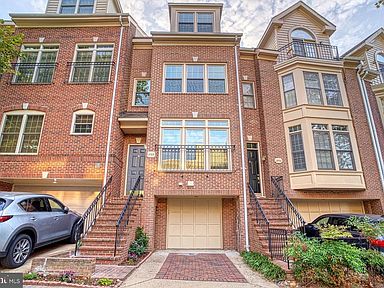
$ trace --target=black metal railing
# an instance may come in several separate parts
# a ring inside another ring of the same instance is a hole
[[[319,59],[328,60],[334,60],[336,61],[340,59],[337,46],[308,42],[298,41],[294,41],[287,44],[279,49],[278,63],[280,63],[295,57],[299,57]]]
[[[126,231],[126,226],[127,228],[130,218],[130,217],[135,206],[137,199],[143,195],[141,193],[142,189],[141,182],[143,181],[143,177],[139,176],[133,188],[130,192],[126,203],[116,223],[115,240],[114,252],[114,256],[116,256],[117,252],[117,251],[121,246],[122,241]]]
[[[283,183],[283,177],[281,176],[273,176],[271,177],[272,187],[272,195],[275,200],[281,207],[285,212],[287,215],[289,223],[292,227],[294,229],[298,229],[299,227],[303,227],[304,229],[305,222],[303,218],[295,207],[291,201],[286,195],[284,192]]]
[[[255,193],[251,185],[249,185],[250,197],[250,203],[252,208],[255,215],[256,222],[259,226],[263,232],[269,234],[269,229],[270,223],[266,216],[264,211],[261,206]]]
[[[20,84],[34,83],[35,84],[45,84],[52,83],[55,69],[58,64],[54,62],[50,63],[13,63],[13,67],[16,72],[15,74],[10,76],[11,83]]]
[[[269,230],[270,252],[272,261],[274,259],[282,260],[288,264],[288,268],[290,268],[290,262],[288,257],[286,256],[285,249],[287,247],[288,241],[288,230],[285,229],[271,228]]]
[[[112,67],[114,66],[114,62],[68,62],[67,66],[69,67],[69,76],[68,78],[70,83],[106,83],[110,82],[111,73],[112,71]]]
[[[107,199],[111,195],[112,189],[111,183],[112,181],[112,175],[106,183],[100,192],[96,197],[89,207],[84,213],[81,218],[78,222],[76,227],[76,231],[75,235],[78,235],[78,238],[76,242],[75,251],[75,257],[77,254],[78,248],[80,247],[82,239],[83,239],[95,224],[98,217],[101,211],[104,207]]]
[[[159,153],[159,169],[166,171],[177,171],[181,170],[204,171],[231,170],[231,152],[234,148],[234,145],[158,145]]]

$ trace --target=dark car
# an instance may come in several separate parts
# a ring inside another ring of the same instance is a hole
[[[368,242],[355,227],[348,225],[348,219],[354,216],[354,217],[369,218],[373,222],[378,222],[384,221],[384,216],[379,215],[365,214],[325,214],[320,216],[313,221],[299,228],[300,231],[310,238],[316,237],[320,239],[320,232],[319,227],[326,225],[342,226],[346,226],[348,231],[352,234],[352,238],[339,238],[348,243],[353,244],[359,247],[368,248],[369,244]],[[370,243],[372,247],[384,253],[384,235],[377,238]]]

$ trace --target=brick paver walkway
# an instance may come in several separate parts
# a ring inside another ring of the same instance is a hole
[[[248,283],[244,277],[225,254],[200,253],[194,254],[182,254],[170,253],[160,270],[157,274],[155,278],[160,279],[180,280],[199,281],[235,282]]]
[[[125,279],[128,274],[133,270],[133,266],[128,266],[108,265],[96,265],[94,274],[91,276],[94,278],[102,278],[121,279]]]

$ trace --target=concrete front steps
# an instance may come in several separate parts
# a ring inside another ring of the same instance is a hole
[[[128,197],[122,198],[114,198],[108,199],[106,204],[100,214],[91,230],[82,241],[81,247],[79,248],[78,257],[87,258],[96,258],[96,264],[119,264],[126,260],[129,246],[134,237],[136,228],[139,224],[139,215],[142,198],[138,198],[130,216],[129,222],[123,233],[120,243],[116,251],[116,256],[114,256],[116,228],[116,224],[125,205]]]

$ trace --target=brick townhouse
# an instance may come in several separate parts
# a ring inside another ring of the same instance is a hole
[[[361,78],[362,73],[378,76],[351,54],[340,58],[337,47],[331,45],[330,38],[336,26],[301,1],[272,18],[257,48],[240,48],[242,34],[221,32],[222,3],[169,3],[170,30],[145,35],[130,15],[122,13],[118,0],[49,0],[45,14],[11,14],[17,31],[25,34],[23,49],[26,55],[14,65],[19,72],[16,76],[4,75],[1,81],[0,109],[2,114],[0,146],[0,181],[2,190],[27,191],[41,191],[53,194],[80,211],[85,211],[103,186],[102,194],[105,203],[94,226],[86,228],[80,255],[95,256],[101,263],[122,261],[134,227],[141,224],[150,238],[150,249],[257,249],[268,252],[268,228],[287,234],[293,227],[327,212],[383,213],[384,200],[376,138],[365,106],[364,90],[372,97],[376,90],[368,81],[375,77]],[[131,203],[139,194],[144,196]]]

